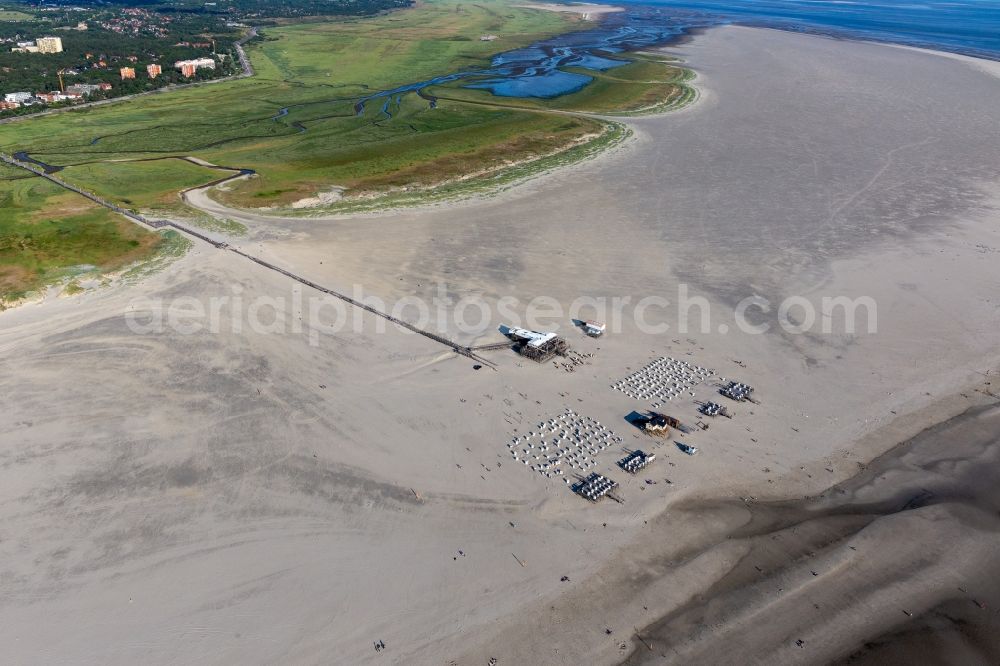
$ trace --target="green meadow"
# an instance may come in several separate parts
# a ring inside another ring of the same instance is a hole
[[[162,239],[161,235],[145,230],[117,215],[45,180],[4,165],[0,165],[0,308],[49,283],[73,276],[115,270],[150,255],[157,249]]]
[[[201,166],[178,158],[169,157],[137,161],[97,161],[67,167],[58,174],[60,178],[73,183],[89,191],[98,192],[130,209],[152,212],[175,212],[183,208],[180,196],[181,191],[230,175],[226,172]]]
[[[0,21],[6,22],[17,21],[29,21],[34,19],[34,16],[16,10],[4,8],[0,8]]]
[[[364,114],[356,115],[354,105],[358,96],[487,63],[491,55],[570,29],[576,19],[554,13],[515,8],[498,0],[473,3],[439,1],[372,18],[284,26],[267,30],[249,49],[257,75],[251,78],[148,96],[109,106],[95,107],[0,127],[0,145],[5,151],[26,150],[39,160],[62,166],[87,166],[62,172],[63,177],[123,203],[164,202],[175,192],[191,185],[189,168],[170,168],[156,181],[161,191],[151,191],[145,161],[130,175],[119,163],[160,157],[195,156],[215,164],[253,168],[259,176],[241,183],[223,195],[232,204],[255,207],[281,205],[339,185],[351,196],[411,185],[430,185],[465,174],[474,167],[537,156],[602,128],[594,120],[551,117],[542,114],[445,101],[434,108],[413,93],[392,99],[383,113],[381,100],[368,105]],[[91,177],[112,160],[110,180]],[[482,34],[502,35],[493,42],[480,41]],[[218,173],[206,173],[204,183],[215,179]]]
[[[544,113],[553,109],[606,114],[639,111],[669,102],[684,89],[683,70],[661,60],[641,55],[636,62],[596,75],[594,82],[578,93],[553,100],[498,99],[485,92],[444,85],[429,90],[440,98],[435,109],[415,92],[369,102],[361,114],[356,113],[356,101],[365,94],[487,64],[492,55],[581,26],[574,15],[519,8],[503,0],[485,0],[476,4],[444,0],[429,0],[414,8],[369,18],[295,24],[268,29],[248,47],[257,74],[251,78],[161,93],[113,104],[0,126],[0,147],[9,152],[22,150],[47,163],[68,167],[61,176],[123,205],[146,210],[168,210],[179,205],[178,191],[217,179],[219,172],[164,158],[194,156],[217,165],[252,168],[258,175],[213,194],[230,205],[245,207],[282,206],[337,186],[348,200],[436,187],[472,173],[494,176],[495,171],[544,157],[608,132],[608,123],[587,116]],[[500,35],[495,41],[479,40],[484,34]]]

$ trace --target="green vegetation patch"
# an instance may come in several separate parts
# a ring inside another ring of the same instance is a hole
[[[579,20],[572,16],[514,7],[500,0],[472,3],[432,0],[417,7],[374,17],[267,28],[249,47],[256,77],[134,99],[125,103],[79,110],[0,127],[0,148],[8,152],[24,150],[46,163],[79,168],[62,171],[68,179],[136,207],[163,205],[198,176],[188,170],[168,169],[162,178],[143,176],[152,168],[137,160],[159,157],[196,156],[218,165],[253,168],[260,176],[234,186],[227,199],[240,205],[259,207],[283,205],[341,185],[358,193],[460,177],[474,166],[489,168],[500,159],[522,159],[562,141],[566,146],[597,127],[590,121],[567,125],[564,120],[499,108],[443,103],[434,108],[414,92],[390,100],[385,110],[381,100],[371,102],[360,116],[353,107],[360,95],[488,63],[490,56],[571,29]],[[483,34],[501,35],[495,41],[480,41]],[[133,178],[121,171],[135,168],[139,173]],[[106,175],[115,182],[101,182]]]
[[[322,214],[336,213],[347,214],[372,212],[431,204],[472,196],[493,196],[519,183],[543,173],[582,162],[622,143],[632,135],[631,130],[619,123],[609,123],[604,125],[602,134],[592,139],[538,159],[501,168],[482,178],[452,181],[432,188],[417,188],[394,192],[375,198],[361,198],[347,199],[322,208]],[[307,216],[309,212],[285,210],[281,214]]]
[[[314,129],[316,137],[325,137],[290,149],[275,146],[264,154],[239,156],[247,160],[254,158],[260,167],[258,177],[241,181],[213,195],[232,206],[282,205],[307,197],[334,184],[345,187],[345,198],[365,197],[401,188],[427,187],[453,179],[491,171],[508,164],[542,156],[602,130],[601,123],[588,119],[457,104],[443,103],[436,109],[398,109],[400,123],[386,126],[371,124],[345,133],[336,125],[317,125]]]
[[[18,170],[4,166],[0,171],[0,305],[17,300],[46,285],[80,273],[115,270],[155,253],[161,239],[160,235],[145,230],[119,216],[41,178],[21,176]]]
[[[0,8],[0,21],[4,22],[21,21],[30,21],[34,20],[34,16],[20,11],[6,8]]]
[[[69,167],[58,173],[59,178],[127,208],[139,210],[153,210],[162,209],[179,203],[179,191],[206,184],[232,174],[231,172],[210,168],[177,158],[140,161],[120,161],[98,162]]]
[[[177,259],[181,257],[193,246],[193,242],[175,230],[169,229],[160,232],[160,239],[156,252],[128,267],[123,273],[121,278],[124,283],[134,283],[148,276],[161,270]]]
[[[669,61],[652,55],[630,54],[629,59],[635,61],[603,72],[574,68],[565,70],[591,77],[593,81],[578,92],[550,99],[522,99],[512,98],[499,102],[513,108],[566,111],[612,115],[629,115],[648,112],[660,112],[675,108],[693,98],[687,96],[695,91],[688,83],[693,76],[692,72]],[[429,92],[443,99],[495,106],[499,101],[486,91],[464,88],[459,85],[444,85],[433,88]]]
[[[153,158],[139,161],[99,162],[70,167],[59,172],[60,178],[122,206],[142,213],[151,218],[162,217],[173,219],[208,230],[235,236],[245,236],[248,230],[243,224],[229,219],[221,220],[191,208],[183,203],[179,192],[208,184],[232,175],[233,171],[208,167],[180,158]]]

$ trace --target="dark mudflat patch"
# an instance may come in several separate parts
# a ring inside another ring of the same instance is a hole
[[[736,539],[750,545],[742,559],[713,585],[666,616],[639,631],[645,642],[636,641],[624,664],[644,664],[693,659],[697,663],[731,663],[733,642],[740,641],[744,663],[773,658],[854,664],[917,663],[1000,663],[1000,558],[990,557],[1000,534],[1000,406],[979,406],[921,433],[876,460],[854,478],[830,488],[820,496],[781,502],[745,503],[741,500],[693,503],[677,508],[686,512],[725,515],[749,512],[749,520],[699,552]],[[891,598],[891,606],[870,601],[879,596]],[[833,624],[846,618],[851,630]],[[854,642],[869,626],[871,634]]]

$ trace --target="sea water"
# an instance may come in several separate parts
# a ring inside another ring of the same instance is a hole
[[[687,14],[700,20],[715,20],[798,31],[814,32],[833,36],[886,42],[942,50],[991,59],[1000,60],[1000,0],[938,0],[924,1],[902,0],[641,0],[609,0],[607,4],[614,4],[628,8],[653,6],[676,16]]]
[[[485,89],[498,96],[552,98],[575,92],[586,86],[593,79],[581,70],[604,71],[628,62],[627,51],[666,44],[696,29],[731,23],[829,35],[837,37],[879,41],[935,49],[1000,60],[1000,0],[957,0],[922,2],[891,0],[868,2],[849,0],[605,0],[606,4],[621,5],[626,11],[607,14],[592,28],[559,36],[494,57],[491,68],[465,87]]]
[[[460,72],[375,93],[360,100],[355,107],[358,114],[364,111],[367,101],[421,91],[436,84],[455,82],[463,87],[486,90],[499,97],[553,98],[577,92],[594,80],[588,73],[606,71],[630,62],[627,52],[671,43],[693,30],[731,23],[821,34],[845,38],[872,40],[941,50],[1000,60],[1000,0],[959,0],[920,2],[889,0],[866,2],[851,0],[608,0],[604,3],[625,7],[625,11],[605,14],[586,29],[550,38],[525,47],[496,55],[488,67],[479,70]],[[436,104],[431,96],[425,95],[432,107]]]

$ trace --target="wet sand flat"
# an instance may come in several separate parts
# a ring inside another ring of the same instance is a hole
[[[747,547],[741,560],[707,592],[640,632],[647,644],[638,643],[625,664],[662,663],[663,658],[700,663],[746,663],[749,654],[756,663],[792,662],[901,663],[914,660],[935,663],[994,663],[1000,658],[998,562],[994,550],[1000,527],[1000,496],[996,491],[1000,473],[1000,407],[995,403],[979,407],[931,428],[874,461],[861,474],[814,497],[792,502],[748,503],[728,501],[674,507],[679,513],[729,515],[735,528],[724,536]]]

